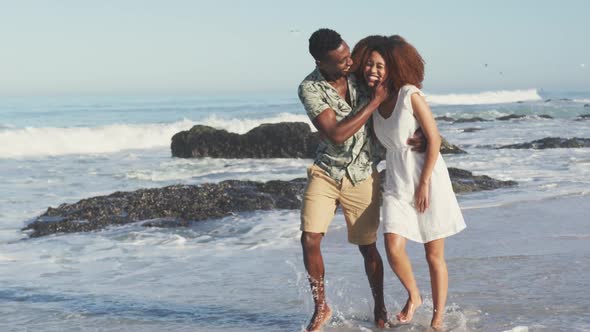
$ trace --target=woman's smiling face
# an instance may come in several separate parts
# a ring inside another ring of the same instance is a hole
[[[383,57],[377,52],[373,51],[369,57],[364,67],[364,78],[366,82],[369,87],[374,87],[385,80],[387,74],[385,61]]]

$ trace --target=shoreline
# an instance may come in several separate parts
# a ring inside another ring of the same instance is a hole
[[[506,201],[502,201],[495,203],[489,203],[485,205],[461,206],[462,201],[461,196],[465,194],[457,194],[458,201],[462,211],[466,211],[487,209],[504,207],[508,207],[512,206],[516,204],[525,204],[538,202],[549,201],[572,198],[581,197],[590,197],[590,192],[573,192],[571,193],[561,194],[552,196],[532,197],[521,199],[517,199]]]

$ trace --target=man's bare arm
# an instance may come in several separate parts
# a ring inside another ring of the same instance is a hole
[[[426,152],[428,142],[421,128],[418,128],[410,138],[408,138],[406,143],[411,146],[413,151],[422,152],[420,153]]]
[[[339,122],[336,119],[336,114],[332,109],[328,108],[318,115],[313,121],[314,126],[317,128],[321,135],[335,144],[341,144],[356,133],[369,119],[372,114],[387,97],[387,93],[385,87],[380,85],[376,90],[372,99],[363,109],[353,116]]]

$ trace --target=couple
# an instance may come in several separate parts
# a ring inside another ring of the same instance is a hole
[[[309,51],[315,60],[316,68],[299,86],[299,97],[308,115],[321,136],[314,163],[308,170],[308,180],[303,199],[301,221],[303,257],[316,307],[306,331],[318,331],[330,319],[332,312],[326,301],[324,285],[324,267],[320,245],[338,206],[342,207],[348,230],[348,241],[359,246],[374,301],[374,317],[376,326],[382,328],[387,325],[388,317],[383,295],[383,265],[376,243],[380,211],[380,177],[376,169],[378,159],[376,138],[386,149],[386,177],[383,195],[383,225],[386,251],[389,263],[409,294],[404,308],[396,316],[400,323],[409,323],[422,301],[405,248],[407,238],[424,244],[430,272],[433,303],[432,328],[442,328],[448,285],[448,276],[444,255],[444,238],[462,230],[465,226],[450,180],[446,166],[439,153],[441,141],[433,116],[420,89],[424,74],[424,62],[415,48],[400,37],[370,36],[360,41],[352,52],[336,31],[321,28],[309,38]]]

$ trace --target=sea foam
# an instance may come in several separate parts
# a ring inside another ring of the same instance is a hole
[[[511,103],[521,101],[537,101],[542,99],[537,90],[535,89],[528,89],[526,90],[509,90],[491,91],[469,94],[427,94],[427,100],[434,105],[475,105],[496,104]]]

